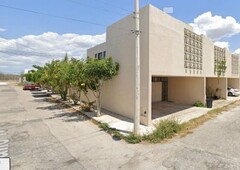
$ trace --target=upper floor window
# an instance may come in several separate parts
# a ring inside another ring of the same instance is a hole
[[[106,51],[101,52],[95,54],[95,59],[101,60],[102,59],[106,58]]]

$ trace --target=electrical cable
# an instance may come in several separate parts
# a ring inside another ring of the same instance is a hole
[[[102,24],[86,21],[87,20],[83,20],[67,17],[57,15],[49,14],[45,13],[32,10],[25,9],[16,7],[9,6],[0,4],[0,7],[11,9],[15,10],[22,11],[26,12],[31,13],[42,15],[53,17],[55,18],[67,20],[79,22],[87,24],[95,25],[105,27],[107,26]]]

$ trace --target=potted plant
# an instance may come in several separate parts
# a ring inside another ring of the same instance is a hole
[[[221,97],[221,89],[220,88],[216,88],[215,92],[214,99],[220,99]]]
[[[212,104],[214,96],[214,91],[211,87],[207,87],[206,90],[206,102],[207,108],[212,108]]]

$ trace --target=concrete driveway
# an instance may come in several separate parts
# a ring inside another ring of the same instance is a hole
[[[5,152],[11,157],[12,163],[12,169],[67,169],[71,170],[86,169],[145,169],[177,169],[182,170],[191,169],[195,170],[216,169],[236,170],[240,169],[240,147],[239,143],[240,139],[240,106],[208,122],[193,131],[195,132],[183,138],[176,138],[164,144],[128,144],[123,141],[115,141],[112,137],[101,130],[84,116],[55,103],[50,103],[46,101],[46,97],[33,97],[31,91],[22,91],[20,87],[5,85],[0,85],[0,127],[0,140],[8,140],[7,147],[4,147]]]

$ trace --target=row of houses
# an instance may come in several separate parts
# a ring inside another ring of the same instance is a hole
[[[208,37],[194,33],[193,28],[189,25],[170,16],[152,5],[148,5],[140,10],[140,29],[141,33],[140,42],[141,49],[140,53],[141,81],[141,89],[140,93],[141,105],[141,123],[145,125],[150,125],[154,117],[152,108],[154,103],[161,105],[164,101],[169,102],[193,105],[197,101],[204,103],[206,102],[206,88],[210,88],[217,91],[220,98],[227,99],[227,87],[239,88],[239,56],[231,53],[228,49],[215,46],[213,42]],[[132,14],[109,26],[106,31],[106,42],[98,45],[87,50],[87,56],[94,58],[101,59],[107,56],[112,56],[115,61],[119,62],[120,66],[120,70],[119,75],[112,80],[106,83],[103,90],[102,103],[103,108],[110,111],[130,118],[134,118],[135,84],[135,37],[131,30],[134,30],[134,19]],[[222,64],[226,69],[219,76],[219,65]]]

